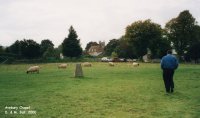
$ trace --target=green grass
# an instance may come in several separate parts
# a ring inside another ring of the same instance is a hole
[[[139,67],[133,67],[127,63],[122,63],[118,64],[114,67],[109,67],[107,63],[93,63],[93,67],[83,67],[84,74],[85,78],[78,79],[73,77],[75,67],[74,63],[69,63],[69,67],[64,70],[57,69],[57,64],[40,64],[41,70],[39,74],[26,74],[25,71],[31,65],[0,65],[0,118],[8,117],[24,118],[67,118],[74,117],[83,118],[92,117],[130,118],[128,117],[137,118],[168,118],[172,117],[179,118],[196,118],[200,117],[200,65],[181,64],[179,68],[175,73],[174,79],[175,85],[175,92],[172,94],[165,94],[164,84],[162,78],[162,72],[159,64],[149,64],[141,63]],[[35,110],[38,114],[34,115],[5,115],[5,106],[30,106],[31,110]]]

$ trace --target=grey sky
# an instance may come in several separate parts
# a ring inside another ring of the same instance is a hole
[[[152,19],[152,21],[162,25],[164,28],[165,23],[171,19],[175,17],[182,11],[188,9],[195,19],[200,23],[200,6],[200,0],[0,0],[0,45],[7,46],[11,45],[16,40],[21,40],[25,38],[29,39],[33,39],[39,43],[44,39],[51,39],[56,46],[62,43],[63,39],[68,36],[68,30],[71,24],[75,29],[81,41],[82,47],[85,48],[85,45],[90,41],[106,41],[106,43],[111,39],[118,38],[124,34],[126,26],[138,20]]]

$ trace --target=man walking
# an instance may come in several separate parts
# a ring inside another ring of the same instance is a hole
[[[178,65],[178,62],[175,56],[172,55],[172,51],[170,50],[168,50],[167,53],[167,55],[162,58],[161,63],[161,67],[163,71],[163,78],[165,86],[166,92],[169,93],[171,92],[172,94],[174,91],[174,86],[173,77],[175,69],[177,69]]]

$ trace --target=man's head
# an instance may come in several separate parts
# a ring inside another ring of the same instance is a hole
[[[172,54],[172,52],[173,51],[169,50],[168,49],[167,54]]]

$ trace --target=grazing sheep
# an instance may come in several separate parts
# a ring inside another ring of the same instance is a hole
[[[138,67],[139,65],[139,63],[134,62],[133,65],[134,67]]]
[[[58,64],[58,69],[66,69],[67,68],[67,64],[60,64],[59,66]]]
[[[39,71],[40,67],[38,66],[32,66],[28,68],[26,73],[28,74],[30,71],[31,73],[35,72],[39,73]]]
[[[92,64],[88,62],[85,62],[81,64],[85,67],[91,67],[92,65]]]
[[[114,66],[114,63],[113,62],[109,62],[109,66]]]

